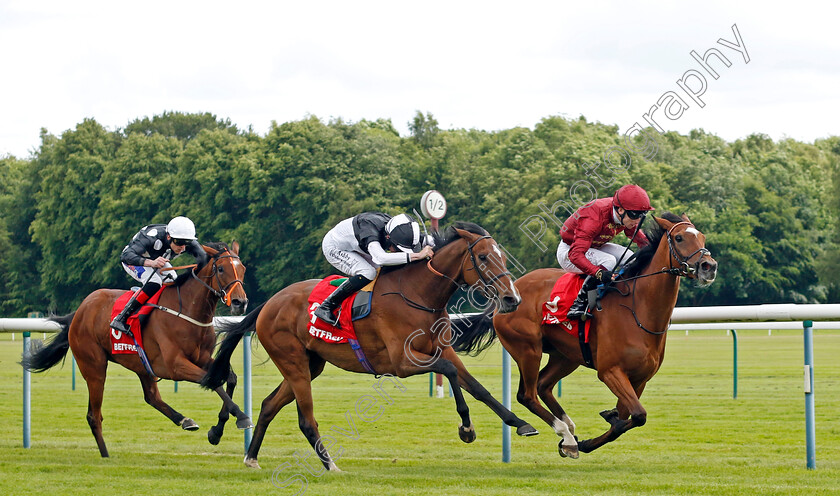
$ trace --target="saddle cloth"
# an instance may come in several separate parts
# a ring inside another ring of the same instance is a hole
[[[314,316],[314,311],[339,285],[345,281],[346,277],[335,275],[331,275],[319,282],[315,287],[308,298],[310,319],[309,334],[314,337],[329,343],[339,344],[357,340],[353,321],[366,317],[370,312],[372,296],[372,283],[342,302],[338,320],[340,327],[331,326]]]
[[[585,276],[572,273],[565,273],[555,283],[548,301],[543,304],[543,324],[555,324],[560,325],[570,334],[574,336],[578,336],[578,330],[577,321],[569,321],[566,317],[568,311],[578,294],[584,282]],[[590,327],[592,319],[585,320],[585,342],[589,343],[589,337]]]
[[[114,329],[110,329],[111,354],[132,354],[137,352],[135,348],[134,341],[131,336],[122,333]],[[154,308],[144,304],[139,311],[128,317],[127,323],[135,337],[138,345],[143,348],[141,328]],[[126,305],[134,293],[133,291],[127,291],[117,299],[112,309],[111,316],[111,322],[118,315]],[[145,303],[155,304],[159,301],[163,288],[162,288]]]

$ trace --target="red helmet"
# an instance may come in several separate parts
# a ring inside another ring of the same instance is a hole
[[[646,211],[655,210],[651,207],[648,195],[644,189],[636,185],[624,185],[616,192],[613,198],[613,206],[619,207],[629,211]]]

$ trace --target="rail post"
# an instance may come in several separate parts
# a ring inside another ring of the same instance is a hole
[[[806,464],[807,468],[812,470],[816,468],[815,455],[815,420],[814,391],[813,348],[813,322],[809,320],[803,321],[804,333],[804,381],[805,403],[806,425]]]

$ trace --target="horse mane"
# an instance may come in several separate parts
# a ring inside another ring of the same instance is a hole
[[[647,246],[641,249],[635,254],[635,258],[628,264],[625,267],[622,277],[627,278],[639,275],[650,263],[656,251],[662,238],[665,234],[665,230],[654,221],[653,226],[644,230],[647,237],[650,242]],[[673,223],[683,222],[684,220],[677,215],[670,212],[664,212],[661,217]]]
[[[225,242],[207,242],[202,244],[220,253],[228,250],[229,248]],[[192,271],[187,271],[178,275],[172,286],[179,287],[192,277]],[[198,265],[194,270],[197,273],[201,271],[212,258],[205,252],[205,256],[203,260],[199,259],[196,260]]]
[[[442,233],[438,232],[431,233],[435,243],[434,250],[436,252],[444,246],[461,238],[456,229],[464,230],[471,233],[483,236],[489,234],[486,230],[477,224],[471,222],[461,221],[456,221],[454,224],[446,228]]]

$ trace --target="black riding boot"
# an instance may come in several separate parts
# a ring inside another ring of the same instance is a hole
[[[584,320],[592,318],[592,314],[588,307],[588,292],[594,290],[598,285],[599,281],[593,276],[589,275],[585,280],[579,293],[570,308],[567,314],[567,319],[572,320]]]
[[[339,327],[338,319],[338,315],[334,315],[333,312],[340,308],[342,302],[347,298],[370,283],[370,280],[360,275],[349,277],[349,278],[332,292],[315,311],[314,315],[323,321],[335,327]]]
[[[111,323],[110,327],[120,332],[130,335],[132,335],[131,331],[126,321],[129,316],[136,311],[144,304],[136,299],[138,298],[132,298],[118,315],[114,319]]]

